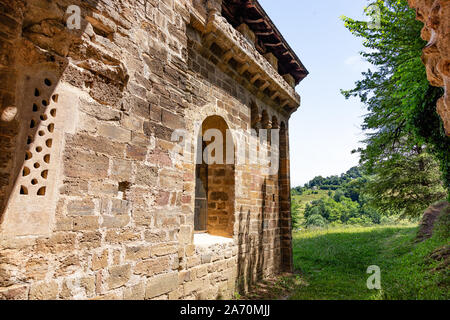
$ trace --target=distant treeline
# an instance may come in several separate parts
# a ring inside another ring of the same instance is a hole
[[[307,183],[302,188],[301,186],[294,188],[298,194],[302,194],[304,190],[309,189],[332,190],[337,190],[342,186],[355,179],[362,177],[362,173],[360,167],[353,167],[346,172],[338,176],[338,175],[327,177],[318,176],[313,179]]]

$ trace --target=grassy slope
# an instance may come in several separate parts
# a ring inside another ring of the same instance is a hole
[[[292,201],[298,203],[299,205],[300,214],[301,218],[301,224],[303,221],[303,216],[306,205],[307,204],[315,200],[318,200],[324,197],[328,197],[328,190],[317,190],[318,194],[313,194],[310,190],[301,195],[293,195],[292,197]]]
[[[312,191],[308,191],[301,195],[294,195],[293,198],[305,205],[310,202],[316,200],[320,199],[320,198],[328,196],[328,190],[317,190],[318,194],[314,194],[310,192]],[[333,191],[332,191],[333,193],[335,192]]]
[[[328,230],[302,231],[295,234],[294,251],[294,263],[296,268],[300,270],[308,285],[297,287],[291,299],[449,299],[448,270],[434,275],[428,271],[435,266],[435,262],[430,262],[426,258],[434,249],[448,243],[448,234],[443,236],[435,236],[431,239],[417,245],[413,243],[417,230],[416,226],[390,227],[353,227]],[[369,276],[366,271],[369,265],[378,265],[381,269],[381,291],[367,289],[366,282]]]

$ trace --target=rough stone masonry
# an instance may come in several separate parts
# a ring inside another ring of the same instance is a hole
[[[309,73],[256,0],[213,0],[0,0],[0,299],[206,299],[231,298],[236,291],[245,291],[260,279],[292,270],[288,120],[301,103],[295,87]],[[175,148],[180,141],[173,141],[174,133],[181,129],[195,138],[200,127],[234,132],[228,139],[235,148],[253,145],[259,150],[278,155],[278,172],[267,172],[265,163],[232,163],[212,165],[192,162],[191,157],[206,146],[194,138],[182,151]],[[260,129],[279,130],[279,145],[259,133]]]
[[[422,38],[429,42],[424,49],[422,59],[426,67],[428,79],[433,86],[445,88],[445,95],[437,102],[437,112],[442,118],[447,136],[450,136],[450,42],[450,0],[408,0],[410,6],[416,10],[418,20],[424,23],[424,27],[422,30]]]

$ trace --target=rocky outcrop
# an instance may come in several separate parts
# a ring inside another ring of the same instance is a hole
[[[417,19],[424,23],[424,27],[422,31],[422,38],[429,42],[423,51],[423,61],[426,66],[428,79],[433,86],[445,88],[445,95],[438,102],[437,107],[437,111],[442,118],[447,135],[450,136],[450,43],[450,0],[409,0],[409,5],[417,11]]]

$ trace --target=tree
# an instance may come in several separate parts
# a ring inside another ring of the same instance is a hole
[[[360,191],[364,185],[366,181],[366,179],[362,177],[354,179],[351,180],[342,187],[343,192],[346,197],[351,199],[353,201],[360,202]]]
[[[347,17],[343,17],[346,27],[355,35],[364,39],[365,52],[360,53],[375,68],[362,73],[363,79],[357,82],[354,89],[342,92],[346,98],[357,97],[367,106],[368,112],[364,119],[363,130],[367,131],[366,147],[358,150],[361,155],[361,161],[368,173],[377,175],[380,182],[387,178],[390,170],[397,171],[403,167],[415,150],[427,151],[439,158],[446,189],[450,188],[449,158],[450,140],[443,132],[443,126],[435,110],[436,101],[442,94],[442,89],[433,87],[428,82],[424,65],[421,60],[422,50],[426,43],[420,38],[422,24],[415,19],[415,12],[410,9],[406,0],[372,1],[380,10],[381,18],[380,28],[373,28],[364,21],[357,21]],[[412,206],[413,199],[405,202],[403,209],[423,206],[423,201],[434,199],[433,195],[441,183],[434,176],[435,172],[432,166],[427,166],[431,171],[421,173],[422,181],[433,181],[435,185],[420,184],[411,174],[409,184],[418,188],[425,196],[417,198],[416,206]],[[402,185],[397,185],[396,193],[392,193],[387,199],[394,201],[393,206],[399,207],[403,205],[401,201],[395,201],[395,196],[412,192],[406,180]],[[431,161],[429,158],[415,157],[416,163],[423,160]],[[386,189],[384,194],[389,194],[389,185],[382,184]],[[381,184],[377,189],[381,195]],[[401,191],[400,186],[407,189]],[[409,177],[403,174],[404,179]]]
[[[294,199],[292,199],[291,204],[291,209],[292,225],[294,229],[296,229],[300,227],[300,218],[301,220],[300,213],[300,206],[298,202]]]
[[[293,196],[294,195],[299,195],[299,196],[303,194],[304,191],[302,187],[298,186],[300,187],[293,188],[291,191]]]
[[[319,215],[327,222],[347,223],[350,218],[357,217],[361,216],[360,208],[359,204],[346,197],[342,195],[339,200],[339,203],[330,197],[325,197],[314,201],[306,206],[304,215],[307,221],[311,216]]]
[[[314,215],[309,216],[306,221],[306,226],[309,227],[324,227],[327,225],[327,221],[321,215],[317,214],[312,214]]]
[[[362,173],[360,168],[357,166],[350,168],[346,173],[341,176],[345,178],[347,179],[351,179],[349,180],[356,179],[362,177]]]
[[[321,176],[318,176],[316,177],[308,183],[305,186],[309,188],[318,187],[320,187],[324,182],[325,180],[326,179]]]
[[[340,202],[341,200],[341,198],[345,196],[345,192],[341,189],[338,189],[335,193],[333,199],[335,200],[333,201]]]
[[[425,209],[432,203],[444,198],[446,193],[440,181],[439,165],[433,157],[426,153],[417,151],[416,154],[412,153],[409,157],[397,156],[381,163],[378,167],[377,174],[367,181],[365,192],[370,194],[369,204],[380,211],[389,214],[415,218],[420,217]]]
[[[344,173],[339,176],[331,176],[325,178],[321,176],[317,176],[307,183],[305,185],[304,189],[311,189],[315,187],[319,188],[322,190],[337,190],[341,186],[354,179],[362,177],[361,171],[359,167],[354,167],[350,169],[345,173]],[[300,190],[303,188],[298,187],[294,189]]]

